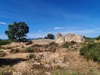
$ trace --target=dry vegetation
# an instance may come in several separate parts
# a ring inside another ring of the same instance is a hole
[[[82,56],[80,54],[79,50],[82,45],[83,44],[73,42],[69,43],[66,43],[62,45],[60,44],[61,45],[54,43],[54,41],[53,40],[43,39],[41,40],[35,40],[30,42],[30,41],[26,43],[14,43],[14,42],[10,44],[6,45],[2,45],[0,51],[0,75],[100,75],[100,65],[99,61],[98,63],[91,60],[87,60]]]

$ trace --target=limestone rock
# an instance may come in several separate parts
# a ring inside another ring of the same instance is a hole
[[[84,39],[82,35],[69,33],[65,35],[63,35],[60,33],[59,32],[56,36],[56,43],[60,43],[69,42],[73,41],[81,43],[84,42]]]
[[[59,32],[56,36],[56,43],[64,43],[64,38],[62,34],[60,33]]]
[[[63,35],[59,32],[56,36],[56,38],[63,37]]]
[[[69,33],[64,36],[65,38],[65,42],[72,42],[70,41],[81,42],[79,43],[84,42],[84,39],[82,35]]]

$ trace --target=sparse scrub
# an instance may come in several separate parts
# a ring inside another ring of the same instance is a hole
[[[70,48],[68,47],[76,44],[78,43],[74,41],[73,41],[69,42],[65,42],[62,46],[64,48]]]
[[[0,45],[4,45],[9,44],[13,41],[10,40],[1,40],[0,43]]]
[[[37,57],[33,54],[29,54],[27,57],[30,59],[35,58]]]
[[[57,47],[59,47],[57,43],[53,42],[51,42],[51,43],[43,45],[35,44],[29,48],[33,49],[31,50],[34,51],[38,52],[45,51],[55,52]]]
[[[25,50],[25,52],[29,52],[30,53],[35,51],[30,47],[27,47]]]
[[[17,48],[13,49],[12,50],[11,48],[10,53],[19,53],[21,51]]]
[[[66,42],[63,44],[62,45],[63,48],[67,48],[68,50],[75,51],[80,49],[81,44],[74,41],[70,41],[72,42]]]
[[[17,47],[15,50],[15,53],[21,52],[20,51]]]
[[[64,48],[68,48],[70,45],[70,43],[66,42],[61,46]]]
[[[50,43],[46,45],[43,46],[47,49],[49,50],[47,51],[55,52],[57,48],[58,47],[59,47],[57,43],[53,42]]]
[[[58,46],[58,44],[54,42],[49,43],[50,46],[53,45],[56,47]]]

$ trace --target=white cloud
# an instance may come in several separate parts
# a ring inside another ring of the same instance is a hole
[[[37,32],[35,33],[28,33],[27,36],[29,38],[41,38],[46,36],[48,34],[45,32],[40,33],[42,32]]]
[[[8,24],[5,22],[0,22],[0,24],[4,25]]]
[[[54,30],[59,30],[65,28],[63,27],[55,27]]]

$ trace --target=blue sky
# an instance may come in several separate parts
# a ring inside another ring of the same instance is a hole
[[[43,37],[47,35],[45,34],[51,33],[56,34],[57,32],[61,32],[63,34],[70,33],[68,32],[80,34],[91,37],[95,37],[99,35],[100,35],[100,0],[0,0],[0,38],[6,38],[8,37],[4,33],[8,26],[6,25],[12,24],[14,22],[20,22],[22,21],[26,23],[30,28],[30,32],[27,34],[28,38],[32,38]]]

